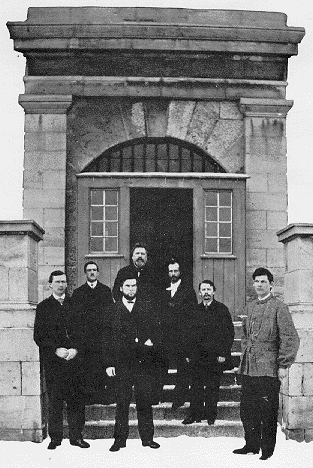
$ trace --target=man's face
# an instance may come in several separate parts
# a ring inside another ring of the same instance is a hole
[[[270,293],[272,288],[272,284],[268,279],[267,275],[260,275],[262,276],[257,276],[255,277],[253,285],[257,295],[259,298],[266,297]]]
[[[123,295],[127,300],[131,300],[135,298],[137,293],[137,280],[135,279],[128,279],[124,281],[122,287],[121,285],[120,289]]]
[[[147,261],[147,252],[145,248],[139,247],[137,248],[135,248],[133,253],[132,258],[134,264],[137,269],[141,269],[142,268],[146,265]]]
[[[49,285],[55,295],[60,297],[64,294],[67,287],[67,281],[65,273],[64,275],[53,276],[52,281]]]
[[[207,302],[210,302],[213,298],[214,294],[215,294],[213,286],[210,286],[212,285],[206,283],[202,283],[200,286],[199,292],[201,299]]]
[[[88,264],[90,265],[87,265],[85,274],[86,274],[87,281],[91,282],[95,282],[97,279],[99,275],[98,268],[97,270],[97,265],[93,264]]]
[[[171,283],[176,283],[180,278],[180,268],[178,263],[172,263],[174,264],[170,264],[168,267],[169,276]]]

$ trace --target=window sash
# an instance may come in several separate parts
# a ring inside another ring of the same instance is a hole
[[[204,217],[204,254],[220,254],[228,255],[233,253],[233,195],[231,190],[205,190]]]
[[[119,193],[117,189],[100,189],[90,188],[89,207],[90,216],[89,229],[89,253],[95,254],[104,253],[111,254],[118,253],[119,249]]]

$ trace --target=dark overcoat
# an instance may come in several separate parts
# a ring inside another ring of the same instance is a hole
[[[54,385],[63,387],[65,393],[69,393],[76,392],[78,388],[82,390],[84,346],[81,339],[81,335],[79,325],[76,321],[70,297],[66,297],[62,306],[52,295],[37,305],[34,327],[34,340],[39,347],[41,360],[44,366],[45,376],[48,388]],[[78,350],[76,357],[68,361],[57,356],[55,351],[61,347],[68,349],[73,348]]]
[[[86,283],[74,290],[72,297],[76,318],[79,322],[85,351],[84,358],[84,375],[85,391],[87,398],[86,403],[110,403],[107,400],[107,392],[106,387],[108,382],[102,357],[102,338],[109,319],[109,310],[113,303],[111,291],[109,287],[98,281],[94,289]]]

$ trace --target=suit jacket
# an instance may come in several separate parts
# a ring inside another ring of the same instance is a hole
[[[121,300],[122,296],[120,289],[122,282],[121,280],[126,272],[136,276],[138,278],[137,283],[138,286],[137,297],[144,300],[157,300],[157,281],[155,277],[154,273],[151,267],[147,265],[141,270],[139,275],[138,271],[133,264],[129,265],[124,267],[119,270],[116,277],[112,291],[112,294],[115,301]]]
[[[169,358],[173,355],[181,354],[184,346],[185,337],[189,330],[190,323],[189,320],[194,314],[194,310],[198,303],[196,294],[193,287],[182,281],[173,297],[171,297],[171,291],[165,290],[162,295],[161,316],[162,342],[163,351]]]
[[[214,372],[221,370],[230,369],[234,368],[231,356],[231,350],[234,338],[234,328],[231,316],[228,309],[224,304],[214,299],[206,311],[202,302],[197,306],[191,327],[192,333],[190,334],[189,349],[186,353],[187,357],[191,357],[191,362],[193,367],[201,371]],[[217,360],[218,356],[225,357],[226,361],[220,365]]]
[[[81,378],[83,370],[82,365],[84,353],[84,347],[81,338],[80,324],[76,320],[73,309],[71,300],[67,295],[62,306],[52,295],[37,305],[34,327],[34,339],[40,350],[40,355],[44,366],[46,379],[48,386],[54,384],[66,386],[68,384],[72,385],[75,381],[77,386],[81,384]],[[55,355],[56,349],[61,347],[78,349],[78,353],[74,359],[67,361]]]

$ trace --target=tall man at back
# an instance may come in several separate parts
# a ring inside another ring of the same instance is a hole
[[[275,448],[276,440],[280,382],[287,374],[287,370],[295,360],[299,345],[299,338],[287,306],[272,294],[272,288],[274,279],[272,274],[267,268],[257,268],[252,275],[254,288],[258,298],[247,304],[242,325],[242,339],[241,344],[242,354],[239,372],[242,376],[242,390],[240,412],[245,434],[245,446],[232,452],[244,455],[250,453],[256,454],[262,451],[261,459],[266,460],[272,456]]]
[[[113,303],[111,291],[109,287],[103,284],[98,280],[99,274],[99,266],[93,261],[88,261],[84,266],[84,272],[86,276],[86,282],[81,286],[74,290],[72,297],[73,303],[77,316],[82,324],[82,330],[85,349],[85,359],[86,363],[85,382],[86,401],[90,404],[93,403],[102,403],[105,393],[105,377],[106,375],[102,360],[102,337],[108,318],[108,311]]]

